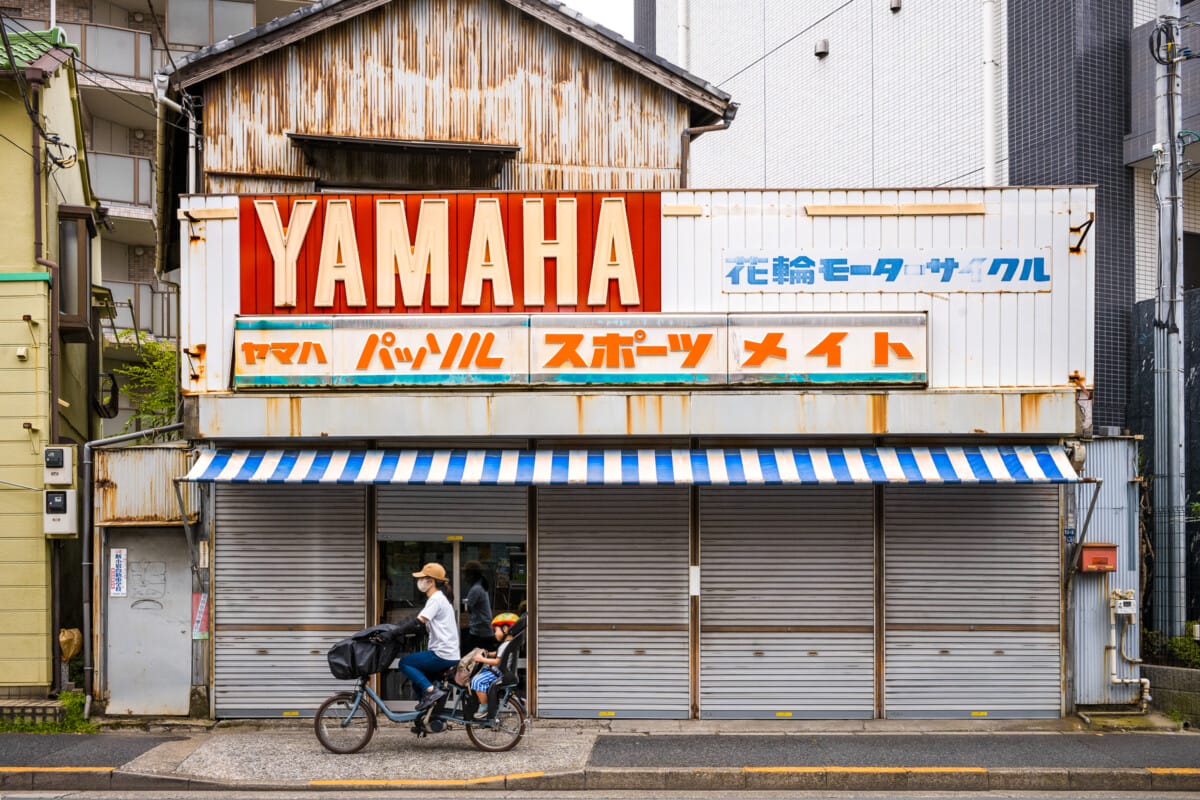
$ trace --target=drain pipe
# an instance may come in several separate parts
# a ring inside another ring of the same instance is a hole
[[[1109,632],[1109,661],[1110,683],[1114,685],[1129,685],[1136,684],[1140,686],[1138,698],[1132,702],[1139,703],[1140,713],[1146,713],[1147,707],[1152,698],[1150,692],[1150,682],[1148,678],[1119,678],[1117,670],[1118,662],[1117,658],[1118,654],[1127,662],[1135,665],[1141,663],[1141,659],[1131,659],[1124,653],[1124,643],[1128,622],[1124,621],[1121,625],[1120,643],[1118,646],[1116,608],[1118,600],[1133,600],[1135,591],[1130,590],[1114,590],[1109,593],[1110,627]]]
[[[93,683],[92,618],[92,535],[94,499],[93,486],[93,452],[95,448],[118,444],[182,429],[185,425],[180,422],[156,428],[86,442],[83,447],[81,488],[82,544],[82,577],[84,684],[85,694],[84,717],[90,718],[94,689]]]
[[[728,129],[735,117],[738,109],[738,104],[730,103],[726,108],[721,122],[708,125],[685,128],[681,133],[680,168],[680,189],[688,188],[688,171],[690,155],[690,144],[692,140],[704,133],[724,130]]]

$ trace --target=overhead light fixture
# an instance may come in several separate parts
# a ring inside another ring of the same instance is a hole
[[[900,11],[902,7],[902,0],[890,0],[890,8],[891,12],[896,13]]]
[[[827,56],[829,52],[829,44],[828,39],[820,39],[816,41],[814,48],[814,54],[819,58],[823,58]]]

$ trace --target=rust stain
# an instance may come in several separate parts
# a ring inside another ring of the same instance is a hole
[[[656,424],[657,433],[662,433],[664,426],[664,399],[662,395],[655,396]]]
[[[1042,392],[1022,394],[1020,400],[1021,432],[1029,432],[1037,430],[1040,426],[1040,419],[1043,403],[1053,395]]]
[[[584,408],[584,396],[576,394],[575,400],[577,411],[577,433],[583,434],[585,429]]]
[[[869,396],[870,422],[871,429],[873,433],[886,433],[888,429],[888,399],[886,394],[874,394]]]
[[[299,436],[301,433],[302,423],[301,416],[301,398],[297,396],[293,396],[289,398],[289,436]]]
[[[264,400],[265,409],[264,418],[265,434],[269,436],[278,432],[275,429],[274,422],[280,411],[279,407],[281,398],[277,397],[266,397]]]

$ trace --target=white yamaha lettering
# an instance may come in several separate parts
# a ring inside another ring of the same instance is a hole
[[[476,199],[459,300],[462,307],[480,306],[485,282],[491,284],[495,307],[512,307],[515,303],[511,269],[523,269],[524,306],[545,306],[544,264],[554,258],[557,305],[575,305],[578,301],[578,204],[574,198],[556,198],[556,238],[546,239],[542,199],[525,199],[520,206],[523,261],[514,265],[508,255],[498,198]],[[408,228],[405,199],[378,199],[375,204],[375,304],[382,308],[423,306],[427,283],[432,307],[450,307],[450,233],[448,200],[421,199],[415,233]],[[355,234],[354,205],[346,200],[326,200],[317,273],[312,299],[313,308],[332,308],[338,283],[342,284],[349,308],[367,306],[360,245]],[[616,281],[621,305],[634,307],[641,302],[627,211],[624,198],[602,198],[586,299],[588,306],[605,306],[611,282]],[[297,200],[285,227],[276,200],[258,200],[253,204],[273,261],[275,307],[297,306],[297,265],[316,210],[317,200]]]

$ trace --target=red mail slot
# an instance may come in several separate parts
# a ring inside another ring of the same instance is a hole
[[[1117,570],[1117,545],[1106,543],[1083,543],[1082,547],[1081,572],[1111,572]]]

